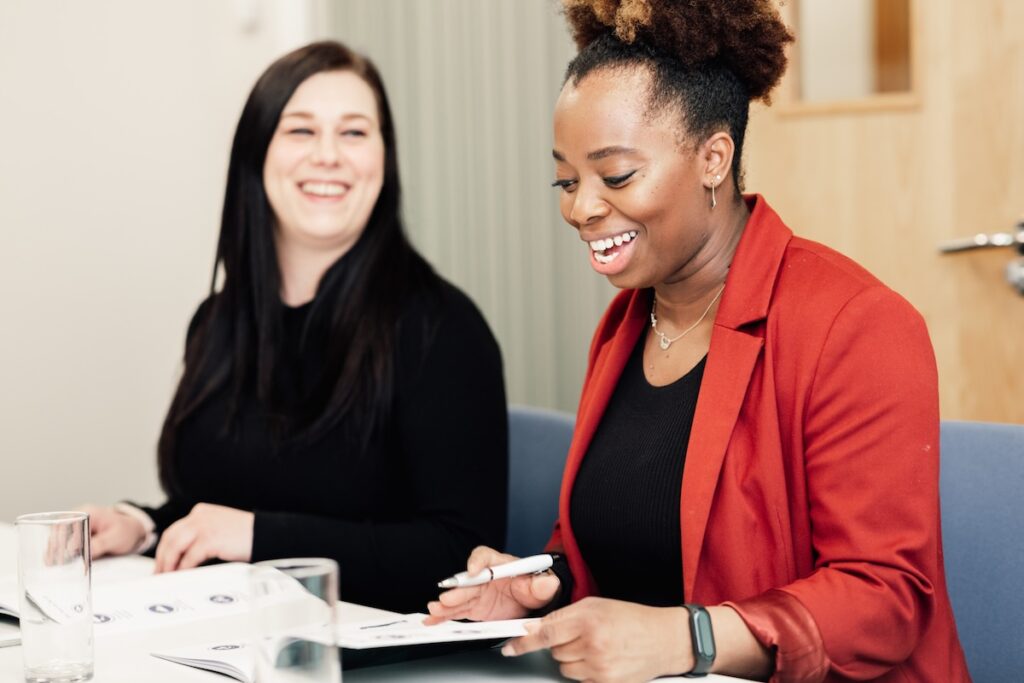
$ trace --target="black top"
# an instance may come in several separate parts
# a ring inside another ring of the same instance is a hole
[[[364,454],[359,452],[359,430],[344,422],[317,441],[303,446],[280,445],[253,390],[243,392],[236,434],[223,432],[229,390],[223,389],[183,422],[176,436],[175,464],[184,495],[148,511],[161,532],[200,501],[255,511],[252,560],[312,556],[333,558],[339,562],[341,599],[400,612],[422,611],[438,595],[437,581],[464,569],[469,552],[480,543],[501,548],[504,542],[507,492],[507,415],[499,348],[485,321],[470,299],[445,282],[437,301],[409,301],[401,318],[397,347],[395,405],[390,421]],[[285,358],[297,383],[319,371],[322,353],[294,353],[311,304],[287,310],[284,321]]]
[[[704,358],[682,378],[661,388],[648,384],[643,368],[644,335],[640,337],[618,383],[575,479],[570,506],[572,527],[582,555],[602,596],[656,606],[682,605],[683,599],[680,510],[682,473],[704,367]]]

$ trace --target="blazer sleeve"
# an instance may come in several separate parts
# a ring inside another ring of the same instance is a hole
[[[478,310],[460,294],[449,303],[416,373],[401,389],[391,427],[400,446],[412,492],[412,511],[407,517],[385,521],[370,519],[354,520],[285,512],[255,511],[253,559],[324,554],[340,562],[342,598],[397,611],[423,610],[428,600],[437,598],[437,581],[464,568],[467,557],[476,545],[504,546],[507,509],[507,412],[499,347]]]
[[[933,610],[933,577],[938,576],[938,514],[939,417],[936,364],[924,321],[908,303],[886,288],[877,285],[852,297],[836,316],[821,351],[806,403],[803,436],[815,569],[809,576],[760,596],[732,603],[759,640],[776,651],[776,681],[821,681],[829,670],[851,680],[875,679],[907,658],[929,625]]]

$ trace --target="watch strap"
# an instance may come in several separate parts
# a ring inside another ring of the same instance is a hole
[[[710,670],[715,660],[716,650],[710,614],[704,606],[693,604],[686,604],[682,606],[688,611],[689,617],[690,633],[694,658],[694,668],[689,672],[682,675],[686,677],[701,677],[706,675]]]

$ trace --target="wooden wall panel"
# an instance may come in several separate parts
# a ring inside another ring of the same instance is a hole
[[[912,22],[917,68],[916,106],[902,110],[834,107],[806,113],[785,112],[791,81],[780,91],[778,109],[760,107],[753,113],[746,153],[748,190],[763,192],[797,233],[824,242],[860,262],[918,307],[927,321],[937,355],[943,417],[1024,423],[1024,395],[1011,356],[1024,330],[1024,300],[1002,281],[1002,270],[1011,252],[939,256],[935,247],[941,241],[968,233],[1008,229],[1024,207],[1024,82],[1024,35],[1012,28],[1024,25],[1024,3],[1008,0],[979,0],[968,4],[945,0],[929,0],[926,9],[913,2]]]

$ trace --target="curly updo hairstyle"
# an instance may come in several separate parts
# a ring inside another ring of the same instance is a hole
[[[732,171],[736,190],[742,189],[740,162],[751,99],[770,102],[769,94],[786,70],[785,45],[794,39],[771,0],[562,0],[564,11],[579,52],[566,68],[565,81],[576,85],[591,72],[608,68],[646,67],[652,75],[649,103],[654,112],[673,104],[680,113],[685,138],[698,143],[718,131],[727,131],[735,143]]]

